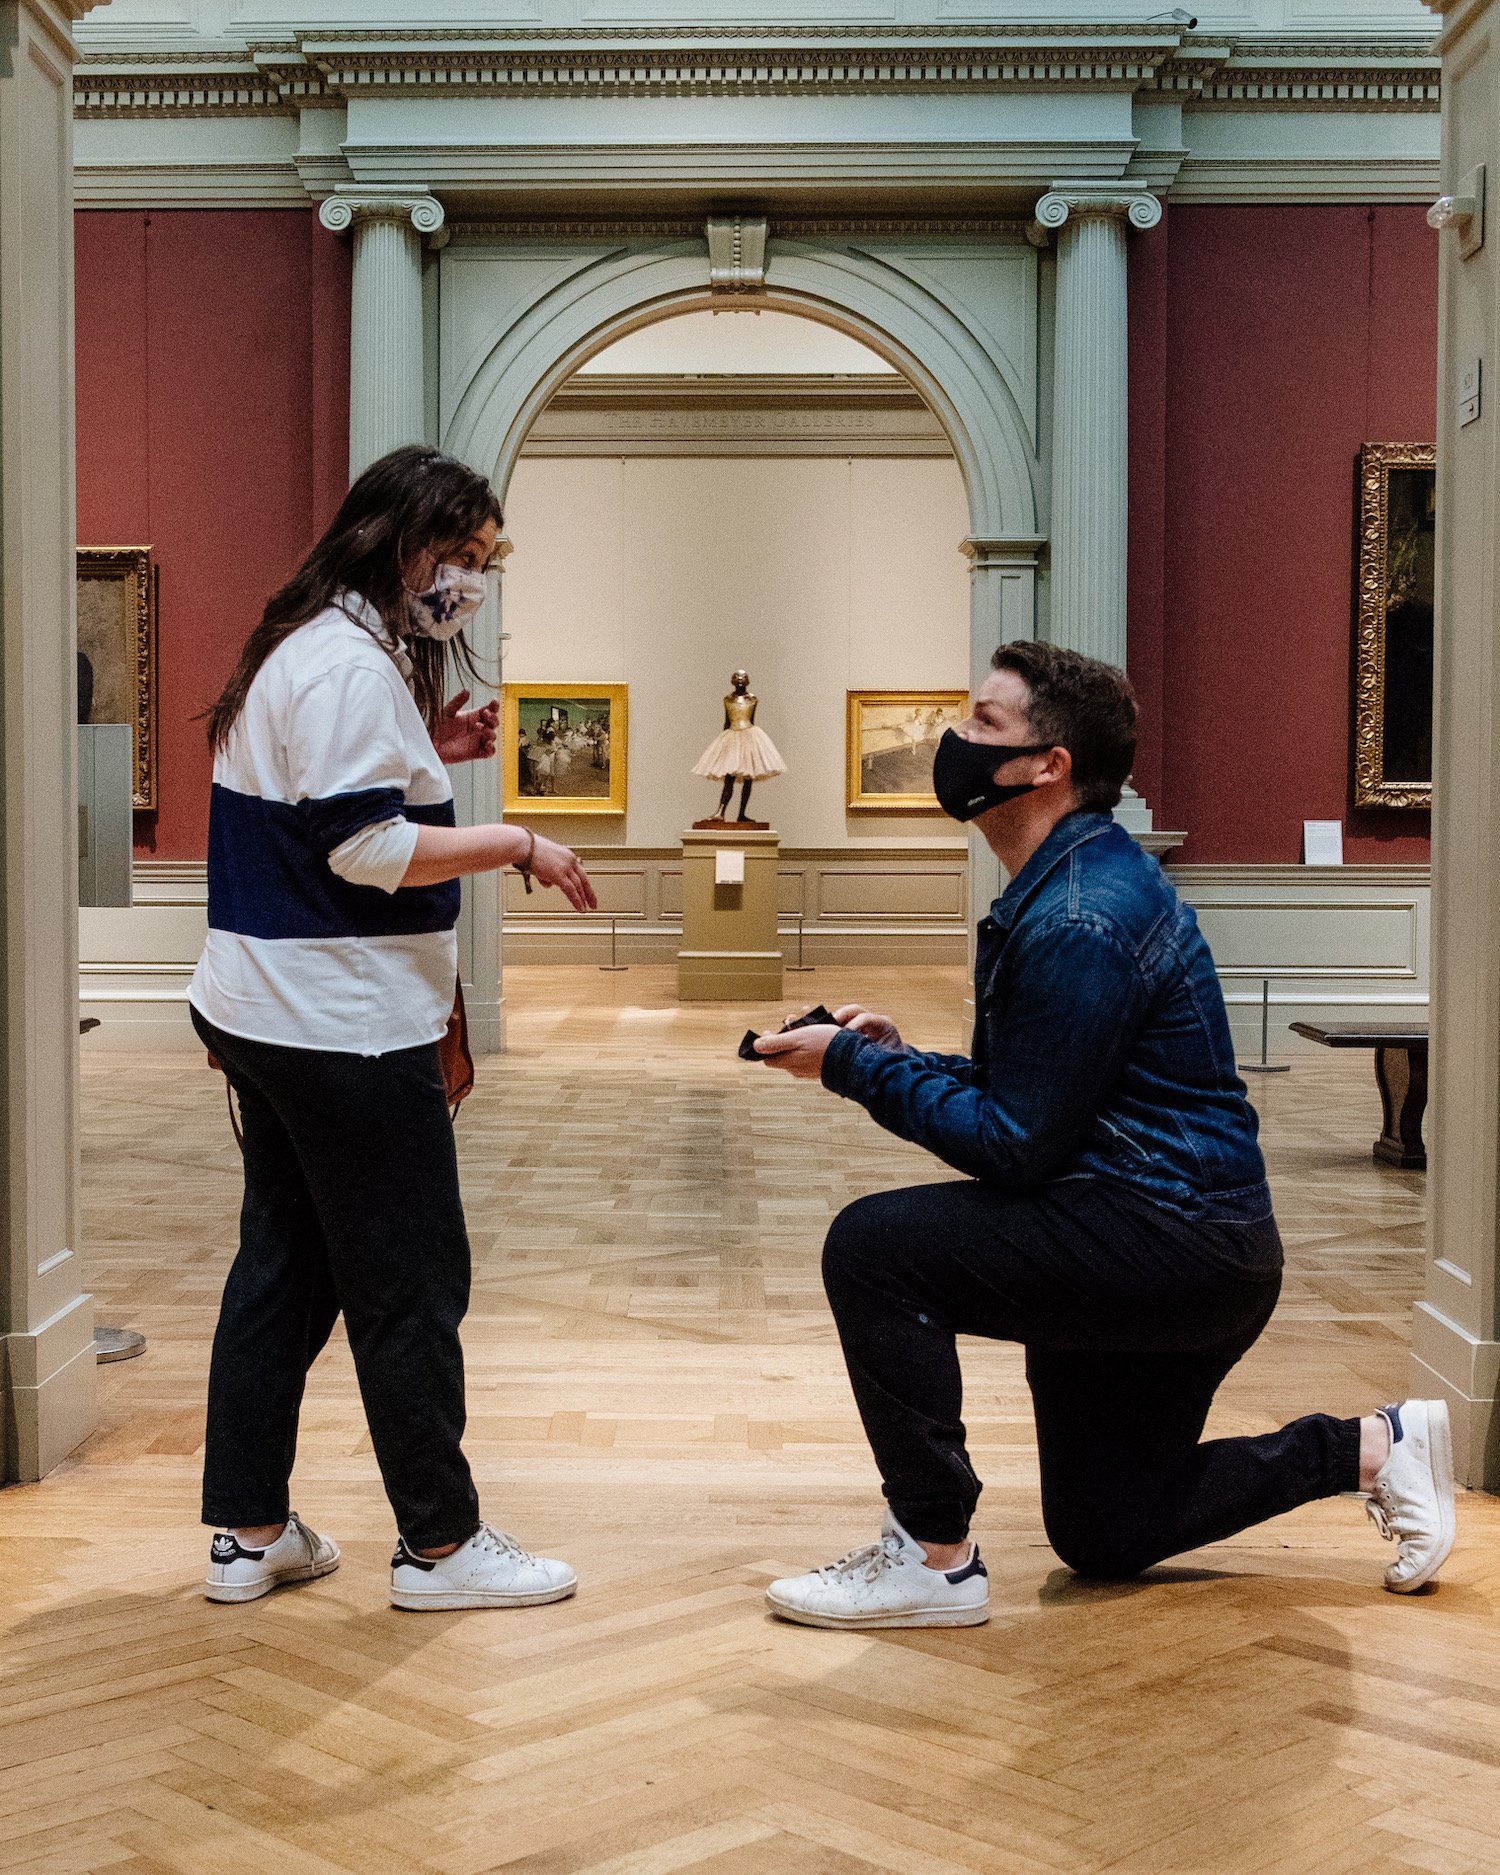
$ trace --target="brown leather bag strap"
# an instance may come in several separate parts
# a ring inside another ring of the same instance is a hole
[[[450,1113],[455,1119],[461,1102],[474,1090],[475,1070],[469,1043],[462,986],[460,981],[455,984],[455,1002],[445,1032],[438,1042],[439,1057]]]

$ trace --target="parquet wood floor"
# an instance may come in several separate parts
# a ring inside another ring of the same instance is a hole
[[[384,1600],[392,1533],[341,1339],[318,1366],[308,1396],[295,1503],[345,1549],[338,1575],[237,1610],[196,1594],[207,1543],[194,1518],[204,1376],[217,1296],[234,1240],[238,1166],[216,1082],[192,1057],[85,1055],[87,1248],[103,1315],[149,1334],[145,1358],[102,1370],[102,1429],[52,1480],[0,1495],[0,1871],[253,1875],[666,1875],[968,1875],[1491,1875],[1500,1865],[1500,1501],[1465,1497],[1458,1548],[1437,1593],[1398,1600],[1378,1588],[1385,1549],[1351,1500],[1313,1506],[1126,1587],[1081,1586],[1054,1561],[1039,1527],[1032,1434],[1017,1350],[968,1346],[968,1401],[995,1615],[985,1629],[844,1636],[777,1625],[761,1609],[766,1579],[831,1557],[873,1532],[879,1499],[817,1283],[825,1221],[852,1194],[943,1174],[844,1102],[734,1059],[737,1035],[766,1009],[675,1006],[667,972],[510,971],[512,1055],[488,1064],[459,1125],[478,1280],[467,1330],[473,1453],[489,1515],[578,1566],[583,1591],[567,1605],[512,1613],[403,1616]],[[1291,1075],[1256,1085],[1292,1272],[1276,1323],[1222,1392],[1213,1430],[1262,1430],[1305,1410],[1359,1411],[1403,1391],[1407,1318],[1419,1282],[1423,1179],[1370,1163],[1378,1107],[1368,1060],[1305,1056]],[[798,998],[855,997],[892,1012],[927,1046],[958,1046],[958,973],[865,971],[787,979]]]

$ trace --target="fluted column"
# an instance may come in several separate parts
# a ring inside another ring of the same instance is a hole
[[[459,967],[467,1010],[471,1048],[476,1055],[504,1052],[505,1030],[502,958],[504,897],[511,874],[475,873],[463,881],[463,903],[458,930]],[[502,819],[504,752],[498,760],[465,763],[449,771],[460,825],[488,824]],[[494,674],[494,694],[501,694],[505,637],[503,628],[504,568],[513,544],[503,536],[496,542],[495,557],[499,567],[486,602],[467,634],[482,672]],[[489,693],[475,686],[474,706],[485,700]]]
[[[442,204],[419,188],[355,187],[338,191],[321,205],[322,225],[336,232],[354,229],[351,334],[350,435],[350,478],[393,447],[425,440],[422,239],[439,246],[446,237]]]
[[[1042,197],[1035,212],[1040,239],[1056,232],[1058,249],[1055,360],[1049,635],[1051,641],[1122,668],[1127,668],[1128,436],[1127,226],[1145,230],[1159,223],[1162,205],[1142,186],[1062,186]],[[1134,831],[1150,830],[1150,814],[1131,790],[1118,815]]]

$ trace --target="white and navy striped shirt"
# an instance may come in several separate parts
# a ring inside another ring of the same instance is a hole
[[[355,595],[348,595],[283,641],[257,672],[225,748],[216,755],[210,813],[208,939],[187,994],[207,1021],[230,1033],[273,1044],[373,1056],[432,1042],[443,1033],[454,1000],[459,883],[400,888],[419,825],[455,825],[451,785],[375,611]]]

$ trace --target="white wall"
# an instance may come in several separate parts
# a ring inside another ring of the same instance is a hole
[[[754,311],[731,306],[722,311],[700,311],[671,317],[629,334],[604,349],[581,367],[579,374],[744,374],[770,375],[894,373],[894,368],[858,340],[813,320],[772,310]]]
[[[692,765],[722,725],[722,699],[734,668],[747,668],[761,702],[758,720],[782,751],[789,773],[755,791],[751,812],[774,823],[787,846],[822,848],[950,839],[956,831],[942,817],[847,814],[844,787],[845,692],[850,687],[965,687],[968,667],[968,569],[958,548],[968,524],[961,475],[952,459],[523,459],[508,490],[506,533],[515,544],[505,572],[506,678],[512,681],[626,681],[630,686],[630,810],[624,820],[557,821],[562,838],[648,847],[673,846],[682,829],[717,806],[718,785],[691,776]]]

